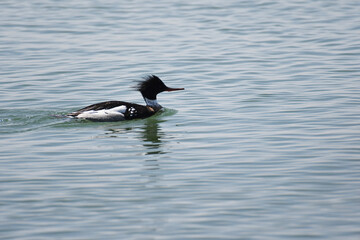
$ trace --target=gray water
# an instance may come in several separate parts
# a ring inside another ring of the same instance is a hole
[[[224,1],[142,1],[60,1],[40,0],[28,1],[2,0],[0,6],[0,239],[7,239],[321,239],[360,239],[360,225],[360,4],[358,0]],[[98,123],[56,117],[91,104],[107,100],[119,100],[143,103],[141,95],[132,89],[135,82],[148,74],[156,74],[170,87],[185,87],[185,91],[159,94],[158,100],[166,110],[148,119],[124,122]]]

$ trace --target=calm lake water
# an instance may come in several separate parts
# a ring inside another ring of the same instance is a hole
[[[2,0],[0,7],[0,239],[180,239],[360,239],[360,4],[358,0],[222,1],[140,1],[60,1],[40,0],[28,1]],[[148,119],[124,122],[100,123],[55,117],[97,102],[108,100],[120,100],[143,103],[141,95],[132,89],[136,81],[149,74],[156,74],[170,87],[185,87],[185,91],[159,94],[158,101],[167,109]]]

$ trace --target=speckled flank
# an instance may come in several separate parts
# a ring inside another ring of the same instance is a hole
[[[129,111],[129,115],[130,117],[134,117],[137,116],[137,112],[135,108],[133,107],[131,107],[127,110]]]

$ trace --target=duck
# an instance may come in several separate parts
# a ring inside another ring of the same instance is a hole
[[[173,88],[167,87],[164,83],[158,76],[154,75],[148,75],[141,81],[135,87],[136,90],[140,92],[144,100],[146,105],[142,105],[123,101],[107,101],[94,104],[85,107],[71,113],[67,114],[67,117],[78,119],[81,119],[93,121],[120,121],[138,119],[142,119],[147,118],[155,114],[163,108],[157,101],[157,94],[164,92],[170,92],[182,90],[186,90],[183,88]]]

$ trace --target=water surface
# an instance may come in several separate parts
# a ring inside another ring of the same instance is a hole
[[[8,0],[1,2],[0,29],[0,238],[7,239],[359,239],[360,233],[360,129],[359,125],[360,107],[360,6],[358,1],[163,1],[58,1],[42,0],[25,2]],[[156,74],[172,87],[185,87],[186,91],[159,94],[158,101],[166,107],[164,111],[148,119],[124,122],[98,123],[55,117],[97,102],[108,100],[121,100],[142,103],[141,95],[131,88],[145,74]]]

